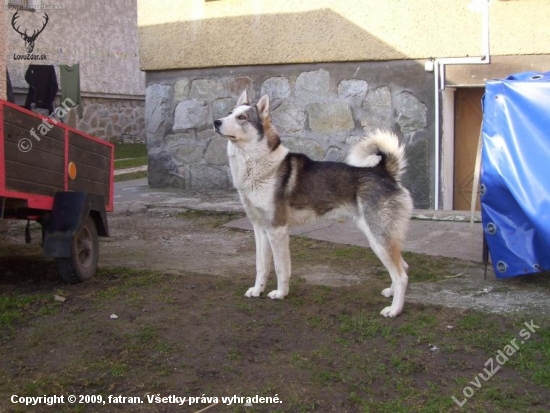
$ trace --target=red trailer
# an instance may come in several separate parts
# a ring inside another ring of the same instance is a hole
[[[0,99],[0,219],[34,220],[42,224],[43,255],[56,258],[59,275],[68,283],[80,282],[95,276],[99,254],[98,236],[109,236],[106,212],[113,211],[114,148],[112,144],[81,132],[49,117],[44,117]]]

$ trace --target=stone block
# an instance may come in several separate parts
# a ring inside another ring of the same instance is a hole
[[[170,153],[175,164],[179,166],[184,164],[187,165],[197,163],[202,159],[203,149],[203,145],[196,142],[185,141],[183,140],[174,144],[170,149],[169,153]]]
[[[97,111],[100,106],[100,105],[93,103],[89,104],[84,106],[83,114],[83,118],[86,120],[89,120]]]
[[[364,137],[365,136],[361,136],[354,135],[346,137],[345,142],[346,147],[350,148],[360,142]]]
[[[297,77],[295,85],[295,94],[296,98],[304,102],[319,101],[323,101],[329,98],[330,80],[329,72],[323,69],[316,70],[318,71],[304,72]]]
[[[343,161],[343,157],[342,150],[338,148],[332,147],[330,148],[329,148],[326,154],[325,159],[327,161],[339,162]]]
[[[222,81],[217,79],[198,79],[191,82],[191,90],[190,97],[193,99],[203,99],[211,101],[222,97],[226,97],[227,95]]]
[[[290,87],[289,80],[285,77],[271,77],[263,82],[261,86],[261,96],[266,94],[272,99],[282,99],[290,97]]]
[[[193,99],[179,103],[176,108],[175,113],[173,129],[176,132],[194,128],[197,129],[204,129],[208,122],[209,109],[206,101],[202,100]]]
[[[196,143],[195,134],[192,130],[188,132],[178,133],[172,134],[168,134],[163,140],[162,144],[166,150],[171,151],[173,147],[179,145],[183,142],[191,144]]]
[[[279,134],[286,135],[298,133],[302,133],[304,129],[306,116],[304,109],[300,106],[285,102],[271,112],[271,117],[272,123]]]
[[[218,119],[226,116],[234,109],[236,102],[233,98],[222,98],[216,100],[212,103],[213,111],[213,118]]]
[[[111,140],[113,137],[113,129],[112,124],[108,124],[105,130],[105,134],[108,140]]]
[[[190,183],[190,189],[199,190],[226,189],[231,188],[231,182],[229,173],[227,169],[223,167],[204,164],[198,164],[189,166]]]
[[[351,110],[348,104],[339,102],[333,103],[312,103],[308,105],[307,110],[309,121],[309,127],[311,131],[319,133],[328,134],[350,131],[354,128],[354,122]]]
[[[414,207],[418,209],[428,209],[432,207],[430,204],[430,184],[429,179],[430,175],[429,166],[429,139],[418,139],[406,145],[405,152],[408,166],[402,180],[403,185],[409,190],[414,201]]]
[[[359,98],[364,99],[367,93],[368,89],[368,84],[365,80],[353,79],[348,80],[342,80],[338,85],[338,98]]]
[[[160,148],[155,148],[148,151],[148,182],[151,187],[156,188],[166,187],[170,186],[173,180],[171,172],[176,171],[177,167],[169,153]]]
[[[190,80],[186,78],[184,78],[176,81],[174,85],[174,100],[179,102],[188,99],[190,91]]]
[[[162,136],[166,133],[168,118],[169,118],[171,94],[170,86],[157,84],[154,84],[147,87],[146,92],[145,120],[147,137],[148,139]]]
[[[323,160],[325,156],[325,151],[321,145],[316,141],[311,139],[307,139],[296,137],[284,138],[283,142],[284,146],[288,148],[291,152],[295,152],[302,153],[308,156],[314,160]]]
[[[364,116],[361,121],[361,125],[366,132],[370,132],[377,128],[384,129],[391,129],[392,125],[392,99],[390,90],[386,87],[381,87],[368,92],[362,104],[362,108],[364,111]]]
[[[204,154],[204,158],[209,164],[220,165],[228,165],[227,148],[228,144],[226,138],[218,137],[211,140],[208,145]]]
[[[199,141],[208,141],[213,138],[220,137],[220,135],[216,133],[213,129],[213,127],[206,129],[197,133],[197,137]]]
[[[254,87],[253,86],[253,82],[251,78],[247,76],[240,76],[238,77],[232,78],[227,81],[227,88],[229,92],[234,99],[238,99],[244,90],[247,90],[250,99],[254,99],[255,95]]]
[[[137,106],[134,110],[134,116],[137,118],[144,117],[145,113],[145,108],[141,106]]]
[[[397,122],[402,133],[404,134],[422,130],[427,126],[427,107],[415,96],[409,92],[402,92],[395,97],[395,107],[397,114],[396,122]]]

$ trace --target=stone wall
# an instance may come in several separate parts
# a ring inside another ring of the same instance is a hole
[[[65,120],[67,124],[93,136],[113,142],[136,143],[146,143],[145,124],[145,99],[138,97],[112,98],[114,97],[98,97],[84,96],[82,99],[82,118],[78,117],[77,110],[72,110]],[[24,105],[26,95],[26,91],[18,89],[15,94],[16,103],[20,105]],[[59,106],[61,101],[59,94],[54,103],[55,107]]]
[[[117,99],[95,98],[83,98],[83,117],[80,119],[76,119],[76,128],[97,137],[113,142],[136,143],[146,143],[145,128],[145,101],[136,99]]]
[[[348,149],[369,131],[375,128],[387,128],[395,131],[406,145],[409,162],[404,184],[411,190],[417,208],[430,208],[430,143],[433,138],[433,98],[431,94],[432,74],[424,72],[423,65],[415,61],[395,61],[391,62],[312,64],[148,72],[147,79],[145,118],[149,156],[149,184],[153,187],[171,186],[199,190],[225,189],[232,187],[226,152],[227,142],[213,131],[212,120],[227,115],[244,89],[256,100],[264,94],[270,95],[272,121],[284,143],[290,150],[304,153],[316,160],[342,161]]]

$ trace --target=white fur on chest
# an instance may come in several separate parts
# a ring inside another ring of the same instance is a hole
[[[230,167],[234,186],[238,191],[244,206],[250,218],[256,221],[269,221],[273,218],[275,202],[274,204],[274,198],[278,180],[277,171],[280,163],[289,151],[281,145],[277,150],[267,153],[254,153],[250,154],[244,151],[231,142],[228,142],[228,154]]]

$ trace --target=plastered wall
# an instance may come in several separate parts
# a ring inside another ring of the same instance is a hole
[[[313,0],[305,2],[300,0],[185,0],[164,0],[158,1],[138,0],[138,20],[140,43],[140,66],[142,70],[152,70],[270,64],[413,59],[448,57],[477,56],[481,53],[481,14],[474,11],[470,0],[360,0]],[[497,55],[538,54],[550,53],[550,44],[547,40],[547,30],[550,19],[550,0],[491,0],[491,53]]]
[[[61,88],[59,65],[80,63],[80,84],[82,93],[83,117],[69,116],[67,123],[99,138],[115,141],[120,140],[145,141],[144,114],[145,74],[138,69],[137,6],[136,0],[100,0],[96,1],[76,0],[49,1],[41,0],[41,8],[34,11],[20,10],[13,21],[17,9],[1,7],[5,17],[4,24],[0,24],[0,45],[4,50],[0,55],[5,60],[15,92],[16,103],[23,104],[29,87],[24,77],[29,64],[54,64],[59,87]],[[49,17],[46,25],[36,39],[32,53],[33,58],[29,60],[25,42],[13,27],[30,34],[41,28],[46,20],[45,14]],[[5,69],[3,64],[0,68],[1,93],[5,85]]]
[[[33,54],[46,56],[46,60],[19,60],[16,56],[26,54],[25,43],[21,37],[12,27],[12,20],[16,10],[10,9],[5,11],[6,20],[2,28],[2,43],[6,44],[7,65],[14,88],[28,88],[23,76],[30,63],[55,65],[80,63],[81,88],[83,92],[118,95],[116,94],[144,96],[144,74],[140,72],[138,63],[137,14],[136,0],[97,0],[92,1],[80,0],[70,0],[54,1],[42,0],[42,5],[47,8],[33,12],[21,10],[15,24],[23,30],[27,29],[30,33],[42,27],[45,12],[49,19],[47,25],[36,40]]]

